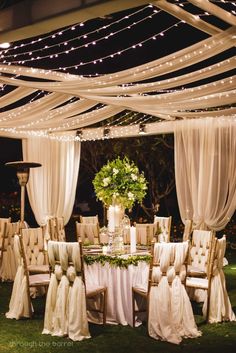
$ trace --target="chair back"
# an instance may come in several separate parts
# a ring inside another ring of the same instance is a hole
[[[48,225],[49,235],[51,240],[60,241],[66,241],[65,226],[64,221],[64,217],[53,217],[48,219]]]
[[[155,224],[153,223],[136,223],[136,243],[140,245],[151,245],[152,240],[154,239],[155,231]]]
[[[77,220],[76,222],[76,233],[78,241],[81,241],[83,245],[84,244],[92,244],[90,245],[96,244],[100,244],[99,224],[98,223],[94,224],[93,223],[89,224],[85,223],[79,223]]]
[[[6,223],[10,223],[11,222],[11,218],[10,217],[8,218],[0,218],[0,245],[1,247],[2,236],[5,230],[4,228]]]
[[[193,228],[192,230],[193,225],[193,221],[189,219],[185,220],[185,222],[183,236],[183,241],[191,240],[190,239],[190,238]]]
[[[27,265],[42,265],[46,263],[46,256],[44,244],[44,235],[42,227],[39,227],[35,228],[28,228],[22,229],[22,239],[24,247],[25,254],[26,260]]]
[[[17,232],[19,235],[19,222],[12,223],[10,222],[5,222],[4,225],[4,229],[2,237],[2,241],[0,257],[0,277],[4,280],[14,280],[17,268],[17,265],[14,253],[13,244],[14,246],[14,236]]]
[[[160,242],[169,242],[170,240],[171,224],[172,220],[172,216],[166,217],[164,217],[154,216],[154,224],[156,225],[157,235],[157,241]]]
[[[189,255],[188,268],[192,268],[194,272],[194,268],[203,271],[206,275],[209,273],[211,261],[212,251],[214,244],[214,232],[209,230],[193,230],[191,243],[191,247]]]
[[[81,216],[80,214],[80,223],[92,224],[96,224],[99,223],[98,216],[99,215],[91,216]]]

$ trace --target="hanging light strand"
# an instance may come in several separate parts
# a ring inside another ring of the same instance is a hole
[[[124,31],[129,30],[135,26],[148,19],[149,19],[155,15],[150,15],[146,17],[127,26],[126,27],[113,32],[111,32],[105,36],[96,39],[81,45],[73,46],[69,48],[68,49],[68,44],[74,41],[78,41],[78,38],[74,38],[63,42],[58,44],[55,44],[50,46],[46,46],[42,48],[33,50],[18,54],[12,55],[1,55],[1,58],[4,59],[3,63],[8,63],[7,58],[12,58],[13,56],[13,60],[9,62],[12,64],[22,63],[23,65],[24,63],[36,60],[41,60],[47,58],[56,58],[60,55],[64,54],[68,54],[73,51],[90,47],[95,45],[111,37],[119,34],[123,32]],[[65,49],[57,52],[48,54],[41,56],[33,57],[32,55],[42,51],[49,50],[53,48],[60,47],[62,44],[65,48]],[[15,60],[15,58],[27,55],[31,57],[19,60]]]
[[[2,50],[0,53],[8,53],[17,49],[20,49],[37,44],[38,43],[43,43],[43,42],[48,40],[49,39],[54,39],[57,37],[61,37],[64,33],[76,30],[76,28],[82,27],[84,26],[84,22],[80,22],[64,29],[61,29],[56,32],[53,33],[46,36],[37,38],[38,39],[33,39],[32,41],[27,43],[23,43],[19,45],[16,45],[5,50]],[[126,15],[121,18],[106,25],[104,25],[96,29],[83,34],[75,38],[78,39],[82,38],[85,36],[87,37],[91,35],[91,34],[98,33],[113,26],[114,25],[127,20],[138,14],[143,12],[149,8],[154,8],[154,6],[152,5],[148,5],[128,15]],[[56,45],[59,45],[64,43],[64,41],[61,42],[54,45]],[[153,10],[156,12],[160,12],[162,10],[155,10],[157,9]],[[55,46],[53,45],[48,47],[49,48]],[[14,54],[10,55],[8,56],[13,56]],[[26,53],[24,52],[25,53],[20,53],[22,54]],[[75,39],[74,37],[73,40]]]

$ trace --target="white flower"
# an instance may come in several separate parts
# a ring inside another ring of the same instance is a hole
[[[134,200],[134,194],[132,192],[128,192],[128,199],[130,200]]]
[[[110,181],[110,177],[107,177],[103,179],[103,184],[105,187],[109,185]]]
[[[132,180],[134,180],[134,181],[138,179],[137,175],[132,173],[131,176]]]
[[[115,175],[119,173],[119,170],[117,168],[113,168],[113,174]]]

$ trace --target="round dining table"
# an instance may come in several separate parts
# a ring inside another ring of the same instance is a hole
[[[85,265],[84,269],[85,275],[85,283],[95,284],[98,286],[107,286],[107,323],[113,324],[132,325],[132,286],[139,286],[146,289],[148,285],[149,265],[149,252],[138,252],[134,254],[110,255],[117,258],[123,259],[123,265],[119,267],[119,264],[109,260],[109,255],[96,254],[96,250],[93,252],[88,252],[85,256]],[[102,322],[97,313],[92,312],[88,312],[89,320],[96,323]],[[86,263],[86,256],[95,257],[93,263]],[[131,263],[130,259],[136,259],[135,264]]]

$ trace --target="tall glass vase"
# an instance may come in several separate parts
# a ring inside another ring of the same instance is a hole
[[[124,207],[122,207],[122,205],[113,203],[115,204],[109,206],[107,214],[108,221],[109,247],[109,251],[114,254],[120,254],[124,253],[124,244],[123,235],[122,224],[122,220],[124,216]]]

